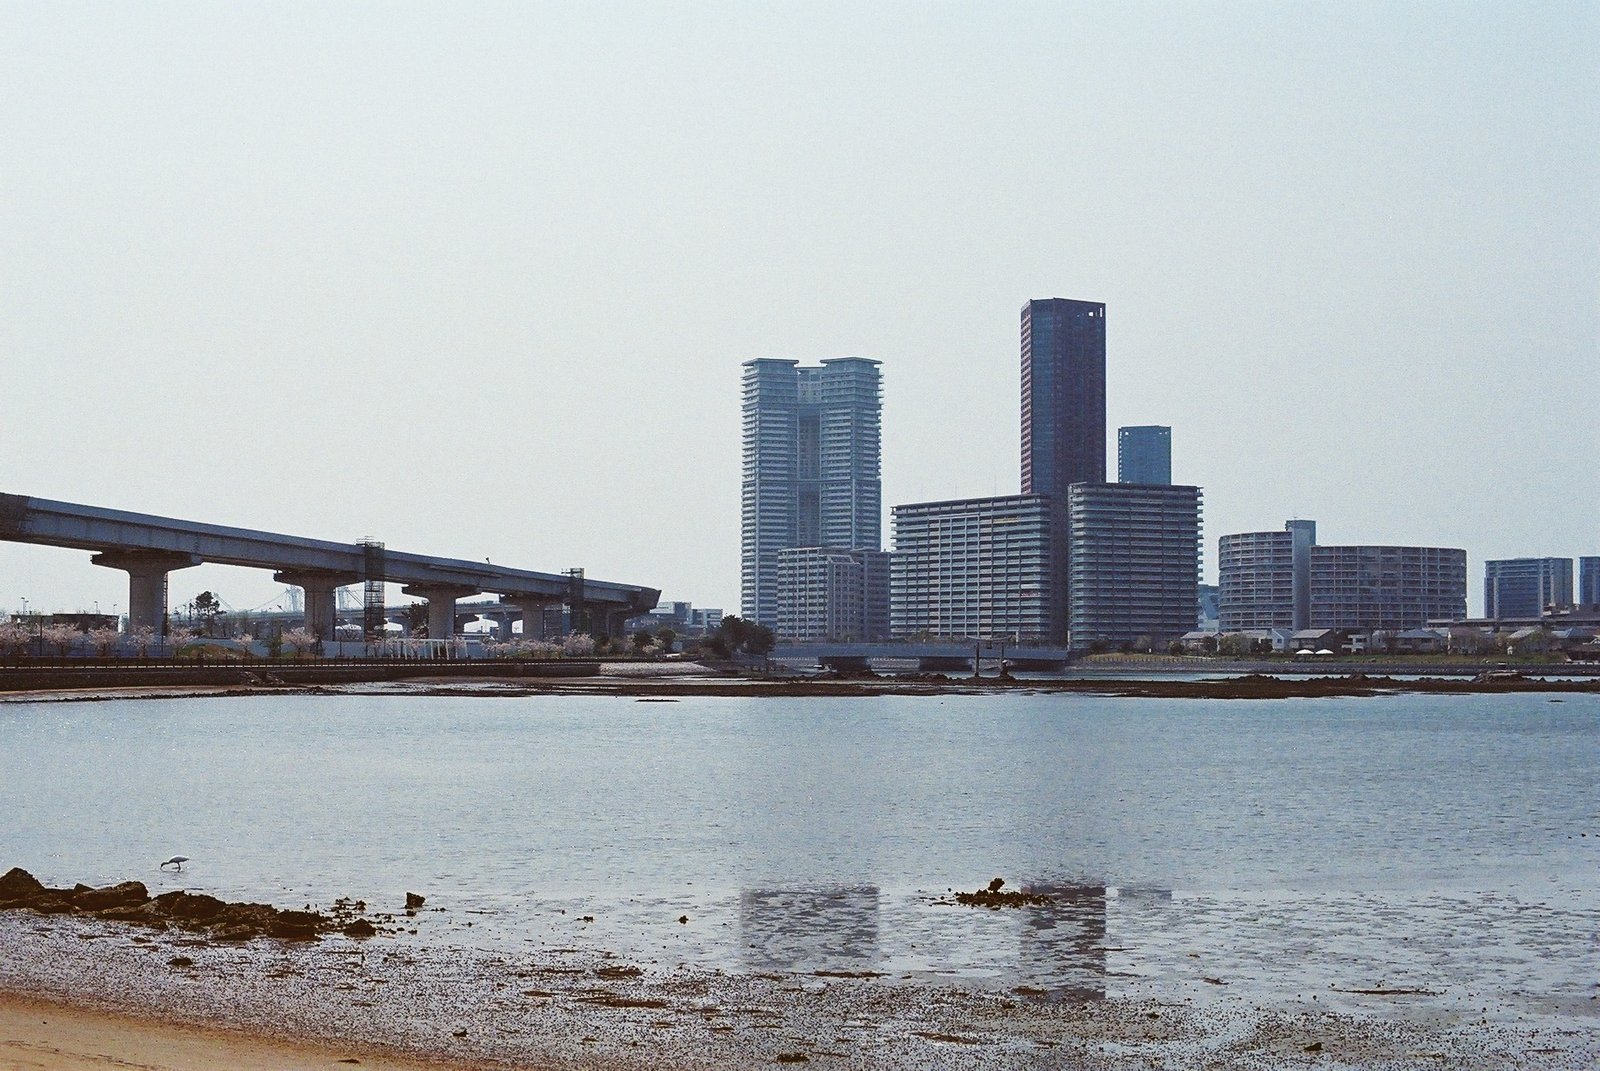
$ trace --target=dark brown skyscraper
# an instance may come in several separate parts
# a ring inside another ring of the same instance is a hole
[[[1052,516],[1048,569],[1051,580],[1049,639],[1064,642],[1068,631],[1069,549],[1067,539],[1068,488],[1075,483],[1104,484],[1106,477],[1106,346],[1105,304],[1056,298],[1030,300],[1021,311],[1021,493],[1047,496]]]
[[[1074,483],[1103,483],[1106,479],[1106,331],[1104,303],[1059,299],[1030,300],[1021,311],[1021,486],[1023,494],[1046,494],[1064,504],[1068,487]]]

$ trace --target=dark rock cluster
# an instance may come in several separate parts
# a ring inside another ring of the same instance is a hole
[[[227,902],[208,894],[174,891],[151,897],[143,882],[129,881],[101,888],[79,884],[71,888],[47,888],[26,870],[15,867],[0,877],[0,910],[26,909],[45,914],[87,915],[110,921],[126,922],[161,930],[173,928],[202,933],[218,941],[244,941],[260,937],[305,941],[318,939],[322,934],[338,931],[353,937],[367,937],[378,932],[371,922],[342,909],[333,916],[310,910],[282,910],[266,904]]]
[[[1055,902],[1055,897],[1041,893],[1030,893],[1018,890],[1003,890],[1004,878],[994,878],[985,889],[969,892],[955,892],[953,898],[955,903],[967,906],[995,909],[1006,907],[1012,908],[1047,905]],[[936,901],[936,903],[946,903],[949,901]]]

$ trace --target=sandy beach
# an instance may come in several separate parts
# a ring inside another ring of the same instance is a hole
[[[297,1042],[217,1027],[188,1024],[66,1004],[10,993],[0,993],[0,1066],[10,1071],[102,1071],[106,1068],[136,1068],[154,1071],[313,1071],[358,1067],[373,1071],[417,1071],[454,1065],[405,1059],[367,1047]]]

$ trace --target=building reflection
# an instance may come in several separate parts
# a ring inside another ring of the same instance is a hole
[[[1107,992],[1106,973],[1108,904],[1107,889],[1104,885],[1040,884],[1027,886],[1023,891],[1050,897],[1052,902],[1020,908],[1018,962],[1026,991],[1053,1000],[1091,1000],[1103,998]]]
[[[751,969],[864,971],[880,960],[880,891],[875,885],[804,890],[742,890],[739,911],[743,962]]]

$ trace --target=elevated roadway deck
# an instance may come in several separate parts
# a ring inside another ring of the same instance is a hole
[[[376,559],[366,546],[176,519],[10,494],[0,493],[0,539],[90,551],[94,564],[125,570],[130,576],[129,627],[161,626],[165,614],[167,573],[207,562],[273,570],[278,581],[304,588],[307,625],[323,637],[333,636],[336,588],[372,579],[403,584],[405,592],[428,601],[430,636],[444,639],[455,632],[455,599],[490,592],[522,608],[527,623],[538,619],[547,605],[562,603],[599,616],[597,624],[611,634],[621,629],[621,621],[654,608],[660,596],[657,589],[558,573],[547,573],[387,549]]]

